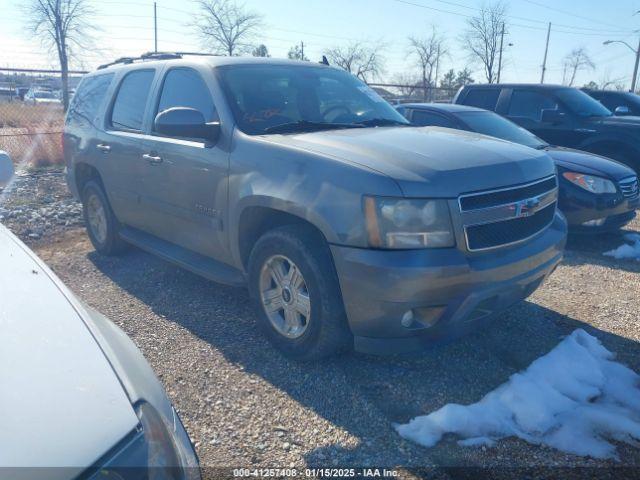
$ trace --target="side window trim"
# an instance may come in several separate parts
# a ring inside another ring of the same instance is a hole
[[[110,102],[107,109],[105,110],[104,125],[105,130],[112,134],[121,133],[140,135],[145,135],[148,131],[148,116],[151,100],[156,94],[156,88],[158,73],[158,68],[141,68],[128,70],[122,73],[115,83],[115,89],[110,97]],[[142,119],[141,130],[114,127],[112,123],[112,116],[114,107],[122,85],[127,76],[131,73],[145,71],[153,72],[154,77],[152,81],[146,101]]]
[[[155,91],[153,107],[150,121],[149,134],[155,138],[163,136],[157,134],[154,129],[154,124],[156,116],[158,115],[165,83],[168,76],[171,72],[178,70],[182,70],[195,73],[200,79],[205,87],[217,117],[219,117],[218,113],[218,109],[215,102],[214,97],[209,86],[200,71],[192,67],[184,66],[174,66],[166,69],[162,72],[159,80],[157,90]],[[187,141],[189,143],[195,143],[197,142]]]

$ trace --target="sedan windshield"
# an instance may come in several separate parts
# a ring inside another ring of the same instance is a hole
[[[55,97],[53,93],[49,92],[39,91],[40,92],[35,92],[34,95],[35,98],[44,99],[54,99]]]
[[[528,131],[512,122],[495,113],[482,111],[469,111],[457,113],[457,116],[470,127],[470,129],[476,132],[516,143],[530,147],[540,149],[549,146],[545,142]]]
[[[371,88],[347,72],[327,67],[308,65],[233,65],[219,68],[221,81],[239,128],[247,134],[254,135],[335,129],[404,125],[410,123]]]
[[[556,91],[557,97],[574,113],[579,116],[586,117],[606,117],[613,116],[611,112],[599,102],[582,91],[572,88],[564,88]]]

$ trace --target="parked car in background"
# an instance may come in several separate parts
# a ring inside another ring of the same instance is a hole
[[[0,224],[0,336],[2,340],[0,351],[0,409],[4,412],[0,434],[0,468],[3,478],[55,480],[59,479],[152,478],[198,480],[200,476],[196,454],[177,414],[150,366],[130,339],[114,324],[79,301],[27,246]],[[8,180],[12,171],[9,156],[0,152],[0,187]]]
[[[586,93],[601,103],[616,116],[640,116],[640,96],[632,92],[618,91],[581,89]]]
[[[428,132],[411,126],[394,108],[352,74],[327,65],[268,58],[212,57],[164,53],[108,65],[84,77],[67,114],[63,138],[69,187],[83,203],[88,233],[97,251],[113,255],[128,241],[212,280],[235,285],[247,285],[258,309],[258,323],[272,343],[287,355],[299,359],[317,359],[349,348],[381,354],[422,349],[437,340],[462,335],[534,291],[560,262],[566,239],[566,221],[556,212],[557,186],[554,163],[545,153],[494,139],[453,131]]]
[[[55,92],[50,90],[31,89],[25,94],[24,101],[33,104],[60,104],[61,102],[58,96]]]
[[[453,103],[471,106],[493,111],[511,120],[552,145],[562,146],[587,151],[620,161],[640,173],[640,117],[616,117],[602,104],[582,91],[574,88],[552,85],[526,84],[471,85],[463,86],[454,99]]]
[[[630,222],[636,215],[636,209],[640,207],[640,190],[635,172],[625,165],[613,160],[590,153],[561,147],[552,146],[523,128],[496,113],[468,106],[447,104],[406,104],[396,107],[412,124],[422,126],[436,126],[471,131],[524,145],[548,153],[555,162],[558,169],[559,184],[560,188],[558,206],[567,218],[571,233],[594,233],[619,229]]]

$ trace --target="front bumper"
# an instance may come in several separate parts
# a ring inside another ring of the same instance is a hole
[[[594,194],[566,182],[562,179],[561,183],[558,207],[567,218],[570,233],[597,233],[616,230],[622,227],[635,218],[635,210],[640,208],[640,198],[630,200],[624,197],[620,192],[609,194]],[[607,219],[601,226],[585,226],[583,223],[599,219]]]
[[[357,351],[379,354],[403,353],[420,350],[438,341],[456,337],[474,329],[479,323],[530,295],[556,267],[561,259],[566,240],[567,226],[561,215],[556,214],[553,224],[533,239],[512,247],[476,254],[466,253],[456,248],[427,250],[393,251],[362,249],[331,245],[332,251],[342,291],[346,311]]]

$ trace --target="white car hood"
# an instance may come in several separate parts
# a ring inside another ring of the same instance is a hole
[[[113,369],[82,319],[83,309],[68,299],[72,296],[58,279],[15,237],[0,224],[0,467],[77,467],[81,470],[91,465],[114,446],[136,427],[138,420],[128,398]],[[69,477],[69,469],[47,470],[46,478]]]

